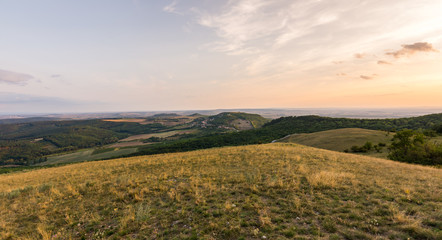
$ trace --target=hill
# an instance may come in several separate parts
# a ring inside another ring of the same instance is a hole
[[[112,143],[123,142],[110,147],[135,147],[139,145],[147,145],[142,140],[155,136],[161,138],[154,141],[159,142],[165,142],[185,138],[200,137],[208,134],[257,128],[262,126],[268,120],[258,115],[243,113],[221,113],[214,116],[203,116],[199,115],[185,116],[174,114],[159,114],[145,118],[122,118],[79,120],[47,120],[43,118],[34,118],[19,122],[0,124],[0,165],[34,165],[45,161],[50,155],[74,151],[80,149],[107,146]],[[138,138],[137,142],[128,143],[128,137],[134,137],[135,134]],[[134,148],[130,151],[120,151],[121,155],[136,152],[138,149]],[[118,156],[116,151],[114,156]]]
[[[383,143],[388,145],[391,141],[393,134],[385,131],[363,129],[359,128],[345,128],[341,129],[338,129],[323,131],[312,133],[305,133],[289,135],[277,141],[280,142],[290,142],[325,149],[342,152],[350,149],[354,146],[363,146],[366,142],[370,142],[374,144]],[[369,153],[378,156],[386,157],[387,153],[386,149],[383,149],[381,154],[373,150],[373,151]]]
[[[264,143],[268,143],[291,134],[300,133],[310,133],[328,130],[346,128],[360,128],[376,130],[385,130],[389,131],[398,130],[406,128],[411,129],[430,129],[442,123],[442,114],[433,114],[419,117],[394,119],[359,119],[337,118],[314,116],[286,117],[273,120],[263,125],[263,127],[239,132],[233,132],[222,134],[215,134],[192,139],[186,139],[164,144],[155,144],[139,148],[138,152],[132,155],[143,155],[173,152],[178,152],[215,147],[228,146],[233,146]]]
[[[0,239],[6,239],[194,239],[381,239],[441,239],[442,170],[374,158],[317,149],[300,145],[276,143],[272,144],[219,148],[182,153],[137,157],[104,161],[79,163],[60,167],[0,175]]]
[[[200,120],[199,126],[203,128],[222,128],[234,130],[246,130],[258,128],[262,126],[269,121],[261,116],[257,114],[253,114],[238,112],[224,112],[216,115],[207,117],[208,118]]]

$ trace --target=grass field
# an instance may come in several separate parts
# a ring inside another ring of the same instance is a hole
[[[88,162],[53,168],[0,175],[0,239],[442,239],[442,170],[379,159],[318,149],[289,143],[271,144],[221,148],[182,153],[146,156],[95,162]]]
[[[133,153],[137,151],[137,148],[126,148],[118,149],[116,148],[115,150],[97,154],[93,154],[94,149],[81,150],[76,152],[67,154],[50,156],[47,161],[35,165],[38,166],[42,166],[54,164],[69,163],[81,162],[85,161],[89,161],[114,157]]]
[[[330,150],[343,152],[346,149],[351,149],[352,146],[362,146],[368,141],[374,143],[372,144],[384,143],[389,145],[394,134],[383,131],[355,128],[344,128],[340,129],[330,130],[312,133],[300,134],[294,134],[280,140],[280,142],[291,142],[314,147]],[[364,154],[367,155],[386,158],[388,151],[385,147],[381,154],[374,151]]]
[[[120,140],[120,142],[134,141],[139,140],[147,139],[153,137],[165,138],[168,137],[179,134],[187,134],[196,132],[198,130],[174,130],[170,131],[155,133],[146,134],[134,135],[124,139]]]
[[[433,138],[430,140],[437,144],[442,144],[442,136],[438,136]]]

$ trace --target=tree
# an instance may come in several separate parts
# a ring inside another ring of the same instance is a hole
[[[413,130],[405,129],[396,133],[392,140],[393,141],[390,147],[390,153],[388,156],[390,159],[405,162],[422,164],[429,165],[438,165],[442,164],[442,146],[429,142],[423,133]]]

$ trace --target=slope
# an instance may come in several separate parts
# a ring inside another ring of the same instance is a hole
[[[375,144],[381,143],[390,144],[393,134],[388,132],[376,130],[372,130],[357,128],[342,128],[344,129],[339,129],[323,131],[312,133],[300,134],[296,134],[290,135],[279,140],[279,142],[291,142],[314,147],[319,148],[343,152],[345,150],[351,149],[352,146],[361,146],[368,142]],[[386,157],[387,152],[384,148],[383,152]],[[377,153],[373,151],[373,153]]]
[[[219,148],[182,153],[146,156],[95,162],[80,163],[61,167],[1,175],[0,180],[0,239],[33,239],[202,239],[318,239],[377,239],[381,238],[400,239],[441,239],[442,170],[367,157],[322,150],[299,145],[278,143],[274,144]]]

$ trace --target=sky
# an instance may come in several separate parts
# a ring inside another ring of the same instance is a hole
[[[373,108],[442,107],[442,0],[271,0],[233,0],[229,1],[189,0],[77,0],[0,0],[0,113],[104,112],[252,108]]]

